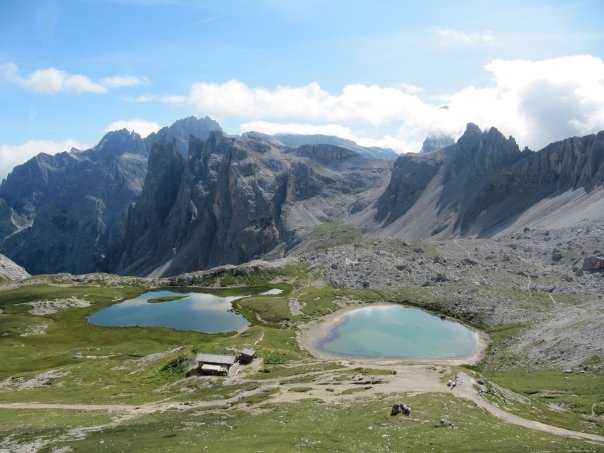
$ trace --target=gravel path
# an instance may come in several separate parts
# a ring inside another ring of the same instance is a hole
[[[310,372],[284,378],[268,379],[262,382],[262,386],[254,390],[241,392],[230,398],[208,401],[182,402],[160,402],[137,405],[25,403],[0,403],[0,409],[56,410],[101,411],[125,415],[124,420],[136,416],[171,410],[182,410],[215,408],[227,405],[232,406],[249,397],[259,394],[278,390],[268,398],[271,403],[281,403],[292,402],[313,397],[328,402],[338,402],[357,400],[361,397],[407,393],[451,393],[457,397],[468,399],[494,416],[509,423],[559,436],[579,439],[604,445],[604,436],[579,432],[556,427],[520,417],[505,411],[483,399],[474,387],[476,380],[462,372],[458,373],[456,389],[450,390],[441,380],[443,373],[451,370],[447,367],[424,365],[378,365],[352,361],[343,361],[341,370]],[[377,376],[369,376],[355,375],[350,382],[335,382],[335,372],[345,370],[354,370],[363,365],[392,372]],[[287,381],[317,375],[317,380],[307,383],[287,383]],[[297,387],[307,387],[311,389],[304,392],[289,391]],[[233,383],[256,382],[244,379],[235,379]],[[341,394],[350,389],[363,389],[358,392],[346,394]],[[242,406],[246,411],[255,409]],[[337,391],[328,391],[331,382],[331,387]]]

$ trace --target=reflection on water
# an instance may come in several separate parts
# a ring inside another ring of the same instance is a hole
[[[249,325],[246,319],[238,313],[232,312],[232,302],[246,296],[230,297],[222,297],[209,294],[192,292],[188,293],[177,292],[168,290],[147,292],[137,297],[106,308],[88,317],[89,322],[96,325],[122,327],[131,326],[160,327],[173,328],[179,330],[190,330],[208,333],[228,332],[238,330]],[[151,299],[166,298],[180,298],[181,299],[165,302],[147,302]]]
[[[478,336],[460,323],[444,320],[418,309],[399,306],[378,306],[359,309],[346,314],[340,322],[333,326],[327,336],[317,342],[318,348],[328,354],[345,357],[380,358],[424,359],[461,359],[468,358],[476,353],[479,347]]]

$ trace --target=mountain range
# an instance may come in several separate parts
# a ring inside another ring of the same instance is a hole
[[[228,136],[214,120],[189,117],[144,138],[125,130],[107,133],[96,147],[83,151],[74,150],[52,156],[43,153],[14,169],[0,185],[0,250],[32,274],[66,272],[78,274],[99,271],[138,275],[169,275],[260,258],[285,256],[313,243],[324,230],[355,232],[350,237],[381,236],[410,239],[487,238],[527,227],[555,228],[604,217],[604,133],[570,138],[549,145],[540,151],[520,150],[512,137],[505,138],[495,127],[485,131],[470,123],[456,143],[444,136],[426,140],[422,152],[397,156],[391,149],[361,147],[354,142],[331,136],[246,133],[241,136]]]

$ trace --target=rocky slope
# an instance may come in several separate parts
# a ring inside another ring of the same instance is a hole
[[[464,134],[454,145],[429,153],[402,156],[395,162],[389,186],[376,203],[372,212],[360,217],[363,221],[373,220],[377,236],[392,236],[416,239],[459,237],[491,237],[516,227],[537,226],[549,207],[549,213],[557,210],[556,217],[573,216],[604,216],[603,206],[604,164],[604,133],[566,140],[552,144],[538,152],[520,151],[512,137],[506,139],[495,127],[483,133],[476,125],[469,124]],[[521,224],[516,221],[524,215],[526,221]],[[531,211],[540,213],[528,220]]]
[[[0,281],[9,281],[22,280],[30,276],[24,268],[18,265],[11,260],[5,256],[0,254]]]
[[[604,290],[604,228],[602,223],[588,221],[573,227],[554,229],[526,229],[518,233],[508,233],[496,239],[460,239],[424,242],[381,238],[300,254],[301,260],[317,268],[332,285],[343,288],[371,288],[387,293],[403,289],[419,296],[424,289],[433,295],[435,310],[484,328],[506,325],[521,325],[525,326],[509,346],[516,355],[509,366],[528,364],[542,366],[575,367],[604,357],[604,311],[600,300]]]
[[[33,273],[71,272],[76,273],[92,272],[101,269],[108,247],[123,230],[124,216],[128,207],[140,193],[147,170],[147,157],[152,144],[160,140],[172,139],[178,148],[194,133],[206,138],[209,130],[219,129],[218,124],[208,118],[204,119],[186,118],[143,139],[137,134],[124,130],[107,133],[95,148],[80,152],[75,150],[54,155],[41,154],[13,170],[0,187],[0,197],[5,201],[4,220],[7,230],[1,241],[1,250]]]
[[[140,275],[168,275],[230,263],[239,263],[263,256],[268,253],[282,254],[295,239],[297,230],[304,227],[344,219],[353,210],[362,208],[363,194],[384,184],[389,174],[389,162],[369,160],[350,150],[329,145],[307,145],[292,149],[267,141],[256,135],[230,137],[215,131],[206,141],[191,139],[187,160],[170,143],[160,142],[153,148],[149,160],[149,169],[142,194],[129,212],[124,236],[113,249],[108,260],[108,271]]]
[[[215,121],[190,117],[143,139],[124,130],[107,134],[95,148],[80,152],[74,151],[53,156],[42,154],[15,169],[0,187],[0,250],[33,273],[106,271],[142,275],[170,275],[230,263],[240,263],[261,257],[273,258],[357,239],[361,236],[412,239],[480,238],[495,237],[526,228],[571,227],[585,221],[604,221],[604,132],[554,143],[539,152],[520,150],[512,137],[507,138],[494,128],[484,132],[471,123],[456,143],[444,147],[449,140],[440,136],[427,139],[423,153],[401,155],[395,162],[373,156],[392,157],[388,150],[361,147],[351,141],[329,136],[246,133],[242,136],[226,136]]]
[[[334,136],[319,134],[308,135],[300,134],[283,134],[285,133],[271,135],[254,132],[250,132],[245,135],[254,135],[268,141],[289,147],[294,148],[304,145],[314,145],[327,144],[336,146],[354,151],[368,159],[377,159],[394,160],[398,158],[399,154],[389,148],[373,147],[364,147],[359,145],[353,141]]]

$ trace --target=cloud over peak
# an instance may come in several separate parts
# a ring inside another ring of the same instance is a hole
[[[417,87],[411,90],[405,84],[388,87],[372,84],[347,84],[338,92],[330,92],[315,82],[300,86],[280,86],[275,88],[251,87],[241,81],[231,80],[224,83],[197,82],[192,85],[187,95],[156,97],[156,101],[182,105],[200,114],[207,114],[221,120],[239,120],[242,130],[255,129],[261,132],[296,131],[303,133],[337,133],[362,143],[389,146],[401,152],[418,151],[425,136],[432,132],[441,132],[454,137],[459,136],[468,122],[473,122],[484,128],[495,126],[507,135],[513,135],[520,145],[538,149],[553,141],[573,135],[583,135],[604,129],[604,61],[598,57],[581,55],[543,60],[492,60],[483,68],[492,75],[492,82],[483,86],[470,86],[449,94],[434,97]]]
[[[90,146],[72,139],[60,140],[62,141],[44,140],[30,140],[24,143],[17,145],[0,145],[0,178],[4,178],[15,166],[23,163],[40,153],[44,153],[53,155],[64,151],[68,151],[74,148],[81,149],[88,149]]]
[[[158,131],[161,127],[157,122],[149,121],[143,119],[137,118],[138,119],[125,120],[121,120],[115,121],[109,124],[104,130],[104,132],[108,132],[113,131],[124,129],[138,133],[142,138],[146,137],[152,133]]]

